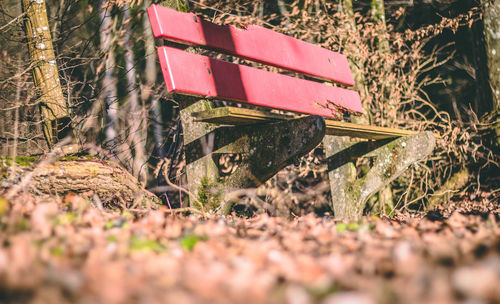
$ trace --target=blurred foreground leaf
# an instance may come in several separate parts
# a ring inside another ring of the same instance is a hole
[[[9,204],[7,200],[3,198],[0,198],[0,215],[3,215],[7,213],[9,209]]]
[[[188,251],[191,251],[199,241],[204,241],[208,240],[208,236],[204,235],[188,235],[190,236],[186,236],[181,239],[180,242],[181,247]]]
[[[139,238],[135,236],[132,236],[131,239],[130,250],[133,251],[141,251],[139,250],[152,251],[158,253],[162,252],[164,248],[162,245],[155,240],[145,239],[147,238]]]

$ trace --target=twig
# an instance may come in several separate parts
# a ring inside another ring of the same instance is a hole
[[[169,186],[154,186],[156,187],[149,188],[148,191],[155,193],[161,193],[169,191],[177,190],[179,189]]]
[[[160,211],[171,214],[174,214],[188,212],[200,214],[200,215],[205,216],[205,213],[195,208],[187,207],[183,207],[185,208],[169,209],[164,209]]]
[[[13,23],[17,22],[20,19],[25,17],[26,13],[22,13],[22,14],[13,19],[6,24],[4,26],[0,27],[0,31],[2,31],[6,28],[8,27]]]
[[[12,80],[20,77],[26,73],[33,68],[34,64],[35,63],[31,63],[27,68],[16,74],[6,79],[1,81],[0,84],[6,83]]]
[[[197,199],[196,200],[196,196],[186,189],[183,188],[171,182],[169,178],[169,168],[170,160],[166,158],[164,160],[165,162],[164,177],[168,185],[180,191],[184,192],[189,195],[189,197],[193,199],[199,206],[201,210],[202,214],[206,213],[205,212],[203,204]]]
[[[408,184],[407,189],[404,201],[404,206],[405,208],[409,205],[407,205],[410,192],[413,183],[414,175],[414,171],[412,167],[411,172],[410,182],[409,185]]]

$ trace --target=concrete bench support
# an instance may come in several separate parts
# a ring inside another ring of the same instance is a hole
[[[433,132],[424,132],[406,136],[392,140],[388,139],[384,140],[361,142],[353,144],[349,137],[326,136],[323,143],[328,164],[328,172],[332,195],[332,205],[335,217],[340,219],[355,220],[361,217],[363,209],[369,197],[382,189],[406,170],[412,164],[426,157],[432,152],[435,145],[435,138]],[[352,160],[362,156],[375,158],[373,165],[367,174],[359,179],[356,175],[356,168]]]

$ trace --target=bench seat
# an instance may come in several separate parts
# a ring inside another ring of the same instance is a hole
[[[296,118],[296,116],[279,114],[266,111],[252,109],[233,107],[220,107],[211,110],[193,113],[196,121],[219,124],[234,125],[243,125],[260,123],[264,123],[272,121],[291,119]],[[326,135],[347,136],[375,140],[394,138],[418,133],[416,131],[392,128],[358,124],[347,122],[328,119],[325,119],[326,131]]]

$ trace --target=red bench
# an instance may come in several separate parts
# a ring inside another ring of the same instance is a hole
[[[299,78],[212,58],[170,46],[159,46],[158,53],[167,91],[177,95],[180,104],[186,151],[188,183],[195,200],[205,203],[215,199],[214,207],[227,200],[224,195],[234,188],[257,186],[295,159],[310,151],[327,135],[345,135],[370,139],[388,139],[417,133],[412,131],[361,125],[337,120],[346,113],[362,114],[363,110],[359,94],[349,88],[354,82],[347,58],[343,55],[253,24],[241,29],[230,25],[222,26],[206,21],[191,13],[183,13],[158,5],[151,5],[148,12],[155,37],[190,46],[196,46],[282,69],[286,71],[307,76]],[[227,179],[221,182],[212,158],[212,153],[240,153],[244,155],[242,165]],[[258,107],[281,110],[310,116],[296,118],[292,116],[262,110],[231,107],[216,108],[211,101],[197,101],[201,98],[226,100]]]

